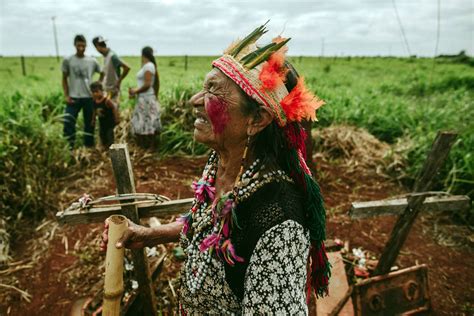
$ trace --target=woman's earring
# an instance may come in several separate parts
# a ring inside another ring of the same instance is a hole
[[[250,143],[250,136],[251,138],[250,134],[247,139],[247,142],[244,151],[241,161],[241,165],[240,170],[235,181],[236,184],[240,179],[242,175],[243,174],[245,161],[247,157],[249,145]]]

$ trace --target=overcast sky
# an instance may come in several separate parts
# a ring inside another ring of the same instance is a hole
[[[324,49],[324,55],[393,55],[404,56],[408,55],[402,36],[392,0],[348,0],[278,1],[172,0],[148,1],[120,0],[0,0],[0,55],[55,55],[51,16],[56,16],[60,56],[74,53],[73,40],[74,34],[83,33],[89,42],[95,35],[102,35],[109,40],[109,45],[120,55],[139,55],[142,46],[151,45],[158,55],[217,55],[235,38],[244,36],[254,28],[270,18],[269,31],[266,40],[283,32],[284,36],[291,37],[289,55],[320,55]],[[438,0],[394,0],[405,32],[411,53],[416,55],[433,56],[436,44]],[[474,0],[441,0],[440,38],[438,52],[453,54],[465,49],[471,56],[474,51],[473,39],[474,21]],[[89,45],[88,54],[97,55],[96,51]]]

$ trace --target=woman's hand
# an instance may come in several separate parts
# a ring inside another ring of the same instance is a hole
[[[152,241],[150,236],[151,228],[146,227],[138,225],[127,219],[128,223],[128,228],[114,246],[120,249],[120,248],[124,247],[132,249],[136,249],[143,248],[148,245]],[[104,230],[102,234],[102,239],[100,243],[100,250],[105,252],[107,248],[108,238],[108,230],[109,224],[106,219],[104,226]]]
[[[137,93],[137,89],[133,88],[129,88],[129,98],[133,98]]]

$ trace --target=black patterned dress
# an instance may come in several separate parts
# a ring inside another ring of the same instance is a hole
[[[231,239],[237,254],[244,258],[244,262],[237,262],[232,266],[214,256],[208,264],[208,272],[199,289],[192,294],[186,282],[186,265],[183,265],[181,276],[180,307],[183,314],[191,315],[212,314],[228,314],[245,315],[268,314],[307,315],[306,292],[307,262],[310,245],[310,239],[303,213],[302,196],[288,177],[275,172],[263,181],[264,185],[252,185],[252,181],[245,186],[245,197],[240,199],[236,209],[236,224],[231,233]],[[191,231],[186,235],[181,234],[181,243],[184,250],[194,239]],[[209,232],[212,228],[209,223]]]

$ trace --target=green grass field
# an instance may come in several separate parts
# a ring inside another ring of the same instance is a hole
[[[438,130],[456,130],[460,136],[449,157],[449,161],[441,174],[438,189],[449,190],[453,192],[472,194],[474,185],[474,160],[472,154],[474,147],[474,74],[472,66],[444,59],[398,58],[328,58],[294,57],[290,59],[300,74],[304,76],[309,87],[327,102],[318,115],[320,122],[314,128],[342,122],[365,128],[379,139],[394,144],[398,143],[409,163],[408,174],[412,179],[423,162],[427,151]],[[18,173],[18,169],[27,171],[27,167],[18,168],[18,164],[43,164],[48,176],[64,173],[64,142],[60,136],[62,130],[60,116],[63,110],[60,64],[55,58],[26,58],[26,76],[22,76],[21,63],[19,58],[0,58],[0,166],[0,176],[6,176],[13,171],[17,177],[29,177],[28,172]],[[157,57],[161,82],[160,99],[163,109],[164,132],[162,136],[162,153],[168,154],[201,152],[202,148],[196,150],[191,138],[192,132],[190,112],[186,109],[185,100],[200,88],[205,75],[210,69],[211,57],[188,57],[188,71],[184,71],[184,57]],[[126,99],[128,87],[135,85],[135,76],[140,64],[140,57],[124,57],[125,61],[133,68],[122,86],[122,108],[130,107],[134,104]],[[2,182],[2,186],[15,185],[16,190],[24,190],[30,180],[19,180],[12,184]],[[50,148],[50,154],[45,155],[41,153],[46,148]],[[2,198],[3,203],[9,203],[8,199]],[[21,155],[32,155],[27,159]]]

